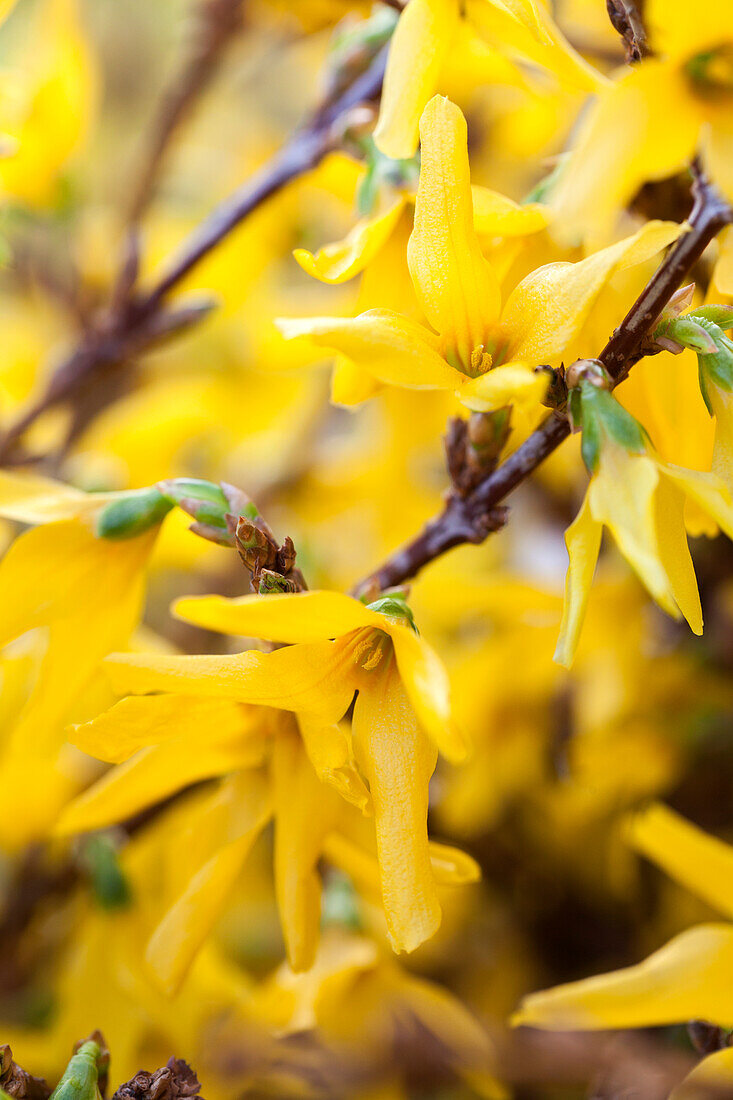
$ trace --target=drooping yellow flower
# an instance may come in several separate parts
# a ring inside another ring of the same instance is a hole
[[[369,1081],[399,1078],[402,1065],[410,1065],[418,1052],[435,1075],[445,1071],[465,1078],[477,1094],[489,1100],[504,1100],[508,1093],[491,1074],[493,1053],[489,1035],[457,998],[437,985],[406,972],[396,960],[383,956],[375,942],[331,928],[324,937],[313,968],[307,974],[296,974],[284,963],[255,992],[254,1004],[257,1014],[286,1035],[316,1029],[330,1049],[350,1061],[356,1059],[364,1065]],[[420,1030],[401,1027],[401,1020],[413,1020]]]
[[[390,938],[396,950],[412,950],[435,932],[441,920],[436,883],[475,879],[476,864],[449,848],[429,846],[427,834],[428,782],[436,764],[437,747],[455,760],[465,749],[451,718],[447,677],[435,652],[413,631],[406,606],[399,600],[381,601],[382,612],[335,592],[228,599],[216,596],[179,600],[177,613],[186,620],[215,630],[289,644],[270,653],[251,650],[236,655],[173,657],[118,655],[108,662],[114,688],[120,693],[165,692],[149,698],[128,698],[75,733],[74,742],[87,752],[119,765],[67,809],[58,827],[64,834],[110,825],[204,777],[229,776],[203,801],[196,830],[198,855],[188,854],[168,912],[150,942],[148,957],[167,988],[176,988],[221,908],[259,831],[274,816],[276,890],[289,958],[295,970],[309,967],[317,947],[320,893],[317,865],[323,853],[350,872],[358,849],[347,835],[339,845],[331,837],[350,830],[345,816],[351,807],[372,812],[381,894]],[[351,733],[339,725],[357,693]],[[356,860],[370,881],[372,861],[367,851]]]
[[[702,634],[702,614],[693,563],[689,552],[684,516],[686,500],[691,500],[729,536],[733,538],[733,502],[725,484],[716,474],[684,469],[661,460],[652,448],[640,425],[604,390],[585,384],[602,411],[592,427],[584,422],[584,440],[593,433],[596,440],[590,481],[580,512],[565,534],[569,558],[562,625],[554,659],[569,668],[581,631],[600,548],[603,528],[607,527],[619,549],[660,607],[675,619],[685,618],[695,634]]]
[[[460,38],[478,37],[502,53],[534,63],[554,75],[565,86],[586,91],[595,90],[603,80],[572,48],[559,31],[542,0],[524,0],[509,4],[492,0],[409,0],[393,35],[375,139],[380,149],[391,158],[406,158],[413,154],[417,145],[419,119],[425,106],[441,84],[441,73]]]
[[[0,516],[36,525],[13,542],[0,563],[0,601],[3,609],[0,640],[6,671],[22,652],[35,654],[26,692],[3,729],[0,774],[6,793],[7,810],[0,827],[0,839],[11,847],[39,837],[56,816],[61,805],[80,784],[78,772],[62,754],[64,724],[73,718],[72,710],[87,690],[107,653],[127,645],[142,611],[145,569],[155,541],[157,524],[135,537],[117,540],[98,537],[93,526],[103,506],[113,498],[105,494],[87,494],[45,478],[0,473]],[[4,692],[11,693],[11,680],[5,677]],[[17,810],[10,805],[17,798]]]
[[[422,160],[413,231],[408,244],[408,262],[415,291],[427,325],[384,309],[372,309],[351,319],[327,317],[279,321],[286,338],[307,337],[316,345],[336,350],[378,380],[403,387],[453,390],[468,407],[485,410],[519,402],[537,415],[546,380],[533,369],[539,364],[559,362],[569,344],[577,338],[600,293],[614,273],[648,259],[674,240],[681,228],[671,223],[651,222],[634,235],[579,262],[551,264],[529,274],[513,291],[502,308],[498,276],[483,255],[475,228],[465,121],[458,107],[438,95],[426,107],[421,122]]]
[[[683,932],[638,965],[530,995],[522,1002],[513,1023],[553,1029],[600,1029],[657,1026],[700,1018],[726,1028],[733,1026],[733,996],[729,979],[733,958],[733,924],[702,924]],[[733,916],[733,848],[706,834],[658,803],[630,820],[630,839],[634,847],[658,864],[675,879],[728,916]]]
[[[644,8],[644,20],[653,56],[620,71],[616,80],[602,91],[582,125],[551,201],[559,222],[570,234],[594,234],[602,240],[613,220],[646,181],[663,179],[683,169],[700,149],[712,177],[729,195],[733,195],[733,174],[731,98],[733,94],[733,37],[728,0],[714,0],[695,6],[684,0],[648,0]],[[609,156],[609,149],[617,146],[623,155]]]

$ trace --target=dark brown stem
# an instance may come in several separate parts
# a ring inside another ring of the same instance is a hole
[[[129,203],[128,220],[133,224],[138,222],[152,197],[157,179],[173,136],[211,80],[226,49],[243,23],[243,0],[199,0],[192,15],[192,28],[189,50],[174,81],[164,93],[147,142],[140,172]]]
[[[137,294],[131,289],[125,294],[116,293],[107,311],[95,328],[87,333],[82,342],[57,369],[44,393],[6,433],[0,442],[0,465],[12,464],[22,436],[42,413],[69,400],[79,387],[98,383],[100,375],[114,369],[155,343],[193,325],[208,309],[170,309],[165,305],[168,296],[210,252],[258,207],[290,182],[316,167],[339,140],[338,126],[352,109],[377,97],[381,90],[387,51],[385,46],[368,68],[335,98],[322,104],[311,117],[256,174],[216,208],[211,214],[185,241],[160,278],[149,290]],[[136,268],[127,257],[124,271]]]
[[[553,413],[522,445],[466,497],[449,494],[442,512],[427,524],[419,535],[400,549],[372,574],[357,586],[356,591],[384,589],[399,585],[417,574],[424,566],[455,546],[466,543],[478,544],[504,523],[505,511],[500,506],[505,497],[528,477],[570,434],[570,425],[566,417]],[[693,188],[694,204],[689,224],[598,356],[616,385],[624,379],[633,364],[645,354],[644,343],[667,302],[700,258],[708,245],[722,228],[733,220],[733,211],[700,171],[696,162],[693,166]]]

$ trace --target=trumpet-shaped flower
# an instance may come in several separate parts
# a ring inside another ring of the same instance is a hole
[[[151,940],[147,956],[168,988],[176,988],[225,900],[259,831],[274,816],[276,891],[289,958],[296,970],[311,965],[317,944],[320,897],[317,863],[324,853],[348,870],[353,843],[333,843],[351,806],[372,813],[379,880],[389,936],[396,950],[412,950],[436,931],[440,921],[437,881],[467,881],[476,876],[474,861],[443,847],[430,849],[427,834],[428,782],[435,766],[438,748],[455,760],[465,749],[451,718],[447,676],[437,656],[415,632],[405,603],[390,598],[373,607],[332,592],[238,598],[204,597],[179,600],[176,612],[188,621],[230,634],[252,636],[287,645],[268,653],[251,650],[231,656],[117,656],[108,660],[113,686],[120,693],[165,693],[147,698],[127,698],[74,734],[77,746],[118,766],[68,808],[58,827],[63,834],[97,828],[119,820],[201,779],[226,775],[216,795],[205,803],[196,831],[198,856],[187,852],[184,875],[172,891],[170,909]],[[351,733],[339,725],[356,695]],[[357,862],[369,879],[371,862],[367,852]]]
[[[417,144],[419,119],[424,107],[441,84],[441,72],[460,38],[479,38],[505,55],[534,63],[552,74],[565,86],[583,91],[595,90],[604,79],[571,48],[554,23],[543,0],[525,0],[510,4],[492,0],[410,0],[401,17],[392,40],[375,140],[379,148],[389,157],[406,158],[413,154]]]
[[[725,484],[716,474],[684,469],[661,460],[653,450],[641,426],[606,391],[586,382],[582,383],[584,454],[592,476],[579,514],[566,532],[569,566],[566,581],[564,612],[555,659],[567,667],[571,664],[582,627],[604,527],[610,531],[617,546],[660,607],[675,619],[685,618],[695,634],[702,634],[702,615],[694,569],[687,542],[684,514],[686,500],[691,500],[727,534],[733,538],[733,502]]]
[[[380,381],[407,387],[453,390],[470,409],[487,410],[517,403],[537,413],[546,382],[533,368],[539,364],[559,362],[570,343],[577,338],[601,291],[615,273],[652,257],[677,237],[681,228],[671,223],[651,222],[634,235],[579,262],[550,264],[531,273],[512,291],[502,310],[498,275],[484,257],[474,225],[473,199],[470,183],[466,123],[458,107],[438,95],[427,105],[421,121],[422,164],[416,201],[414,227],[408,245],[408,262],[414,288],[427,326],[385,309],[372,309],[353,318],[316,318],[279,321],[286,338],[308,337],[317,345],[335,350]]]
[[[616,214],[624,208],[646,181],[662,179],[682,170],[700,147],[713,179],[733,196],[733,159],[729,153],[733,127],[730,105],[733,88],[733,36],[731,32],[730,7],[726,0],[714,0],[696,7],[685,0],[648,0],[643,12],[653,56],[621,71],[616,80],[599,93],[598,99],[584,121],[551,201],[559,221],[570,233],[597,234],[602,240]],[[624,155],[609,157],[609,148],[617,142]]]

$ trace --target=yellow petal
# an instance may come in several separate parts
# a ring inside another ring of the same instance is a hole
[[[471,189],[472,197],[474,227],[478,235],[492,237],[496,236],[503,237],[525,236],[539,231],[548,225],[550,214],[549,208],[538,203],[519,204],[504,195],[481,186],[473,185]]]
[[[584,120],[551,200],[555,227],[571,237],[592,232],[599,239],[606,237],[615,220],[644,182],[668,177],[683,169],[695,152],[704,112],[696,103],[685,74],[664,60],[648,59],[624,73],[602,92]],[[625,156],[608,158],[609,147],[624,148]],[[668,124],[673,117],[674,127]]]
[[[392,38],[382,94],[379,119],[374,134],[377,147],[387,156],[397,159],[410,158],[417,148],[419,118],[426,104],[435,91],[441,67],[450,49],[459,19],[459,0],[410,0],[403,12]]]
[[[733,964],[733,926],[721,924],[699,925],[679,935],[638,965],[530,995],[524,999],[512,1023],[560,1030],[644,1027],[676,1023],[698,1018],[726,1027],[733,1025],[733,1002],[729,978]]]
[[[79,490],[52,479],[24,473],[10,473],[6,471],[0,471],[0,516],[29,524],[35,524],[64,519],[71,519],[78,515],[81,505],[93,498]]]
[[[685,500],[683,492],[669,478],[661,477],[655,497],[655,519],[659,557],[669,580],[675,602],[695,635],[701,635],[703,631],[702,611],[695,572],[688,544],[684,520]]]
[[[348,357],[341,355],[335,358],[332,373],[330,399],[332,404],[342,405],[349,408],[358,405],[371,398],[380,391],[382,387],[380,382],[364,368],[356,365]]]
[[[631,844],[660,867],[669,875],[714,908],[733,918],[733,847],[709,835],[662,804],[656,803],[629,819],[628,833]]]
[[[554,660],[567,668],[571,666],[577,647],[584,620],[602,538],[602,525],[594,520],[591,513],[588,494],[586,494],[581,508],[576,518],[566,531],[565,538],[569,561],[565,584],[565,595],[562,620]]]
[[[715,474],[692,470],[669,464],[661,464],[660,468],[665,477],[673,480],[677,486],[705,512],[712,517],[729,538],[733,538],[733,503],[730,492],[723,480]]]
[[[294,725],[283,725],[276,735],[273,760],[275,833],[275,879],[277,900],[290,966],[295,971],[308,969],[313,964],[318,942],[321,884],[317,869],[325,837],[332,829],[338,813],[338,797],[331,789],[320,782],[310,762]]]
[[[409,628],[392,624],[389,630],[393,641],[397,667],[409,700],[421,725],[441,753],[448,759],[455,763],[461,762],[467,756],[467,744],[453,717],[451,706],[449,679],[442,661],[424,639]]]
[[[353,731],[356,756],[372,794],[383,903],[390,940],[395,951],[412,951],[437,931],[441,916],[430,858],[427,834],[428,784],[435,765],[436,753],[419,727],[396,670],[391,667],[365,674],[354,709]]]
[[[609,528],[619,549],[660,606],[675,619],[680,617],[668,577],[661,559],[657,540],[655,499],[660,476],[655,461],[647,455],[632,455],[621,446],[604,440],[601,450],[598,472],[592,477],[588,493],[589,505],[593,519]]]
[[[654,221],[648,223],[635,234],[576,263],[553,263],[537,269],[520,282],[509,297],[502,317],[501,328],[508,340],[507,356],[534,364],[547,363],[559,358],[584,325],[602,289],[616,272],[650,259],[678,237],[683,228],[675,223]]]
[[[516,54],[539,65],[556,76],[565,88],[582,91],[596,91],[604,82],[602,75],[594,69],[572,48],[541,3],[535,3],[528,0],[466,0],[466,17],[489,44]]]
[[[405,199],[400,196],[393,201],[387,210],[372,217],[360,219],[343,240],[325,246],[315,255],[305,249],[296,249],[293,254],[296,260],[304,271],[323,282],[331,285],[342,283],[361,273],[377,254],[391,235],[399,219],[405,204]]]
[[[325,642],[284,648],[271,653],[252,651],[230,656],[173,656],[114,654],[106,663],[113,689],[120,694],[144,694],[160,690],[189,695],[224,697],[292,711],[305,711],[331,724],[344,716],[353,696],[353,680],[349,674],[353,664],[352,653],[339,642]]]
[[[301,713],[298,717],[298,724],[308,757],[317,775],[322,781],[330,784],[343,798],[364,813],[370,812],[371,804],[370,794],[358,772],[353,756],[350,740],[344,728],[338,725],[327,725]]]
[[[539,372],[526,364],[516,362],[493,368],[478,378],[466,382],[457,393],[461,402],[473,411],[490,411],[510,405],[525,407],[529,410],[537,411],[547,389],[548,377],[547,372]]]
[[[164,990],[171,996],[177,992],[200,947],[210,932],[228,898],[254,842],[269,818],[271,810],[267,788],[260,775],[242,773],[223,785],[218,795],[206,806],[206,812],[197,818],[197,857],[195,870],[186,887],[170,908],[151,936],[145,955],[146,961]]]
[[[261,764],[266,750],[266,739],[247,735],[246,727],[232,730],[228,737],[220,736],[216,730],[204,726],[186,734],[140,750],[132,758],[108,771],[105,775],[66,807],[55,829],[56,835],[70,835],[124,822],[139,812],[196,782]],[[184,696],[177,696],[179,704],[186,705],[194,701]]]
[[[479,865],[470,855],[455,847],[430,841],[429,848],[432,868],[437,883],[447,885],[460,885],[473,883],[481,880],[481,870]]]
[[[256,712],[227,699],[211,699],[178,695],[163,695],[146,698],[129,697],[122,700],[110,709],[87,723],[70,727],[69,740],[87,754],[110,763],[122,763],[139,750],[175,738],[200,735],[203,730],[212,731],[220,741],[237,735],[246,736],[257,723]]]
[[[414,227],[408,243],[408,263],[418,299],[429,322],[442,337],[449,356],[455,359],[455,365],[469,371],[473,352],[487,343],[489,325],[499,317],[500,289],[494,272],[482,254],[474,226],[467,144],[467,128],[461,110],[444,97],[436,95],[426,107],[421,120],[421,172],[415,207]]]
[[[733,1048],[727,1048],[708,1055],[699,1063],[669,1095],[668,1100],[721,1100],[733,1094]]]
[[[408,318],[386,310],[372,309],[353,318],[321,318],[278,320],[278,326],[287,340],[307,336],[315,345],[338,351],[379,380],[387,383],[421,389],[453,389],[462,381],[463,375],[447,363],[440,351],[440,342],[427,328]]]
[[[222,633],[293,644],[329,640],[364,627],[375,626],[384,630],[384,617],[366,607],[361,601],[341,593],[327,590],[316,590],[299,593],[287,594],[256,595],[230,598],[215,595],[179,599],[172,608],[177,616],[200,627]]]
[[[712,470],[724,483],[729,493],[733,492],[733,394],[708,384],[708,395],[715,417],[715,431]]]

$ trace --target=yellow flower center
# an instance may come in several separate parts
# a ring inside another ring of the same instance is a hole
[[[354,662],[366,671],[372,671],[380,665],[385,657],[391,650],[391,638],[385,633],[372,627],[359,631],[354,641]]]

